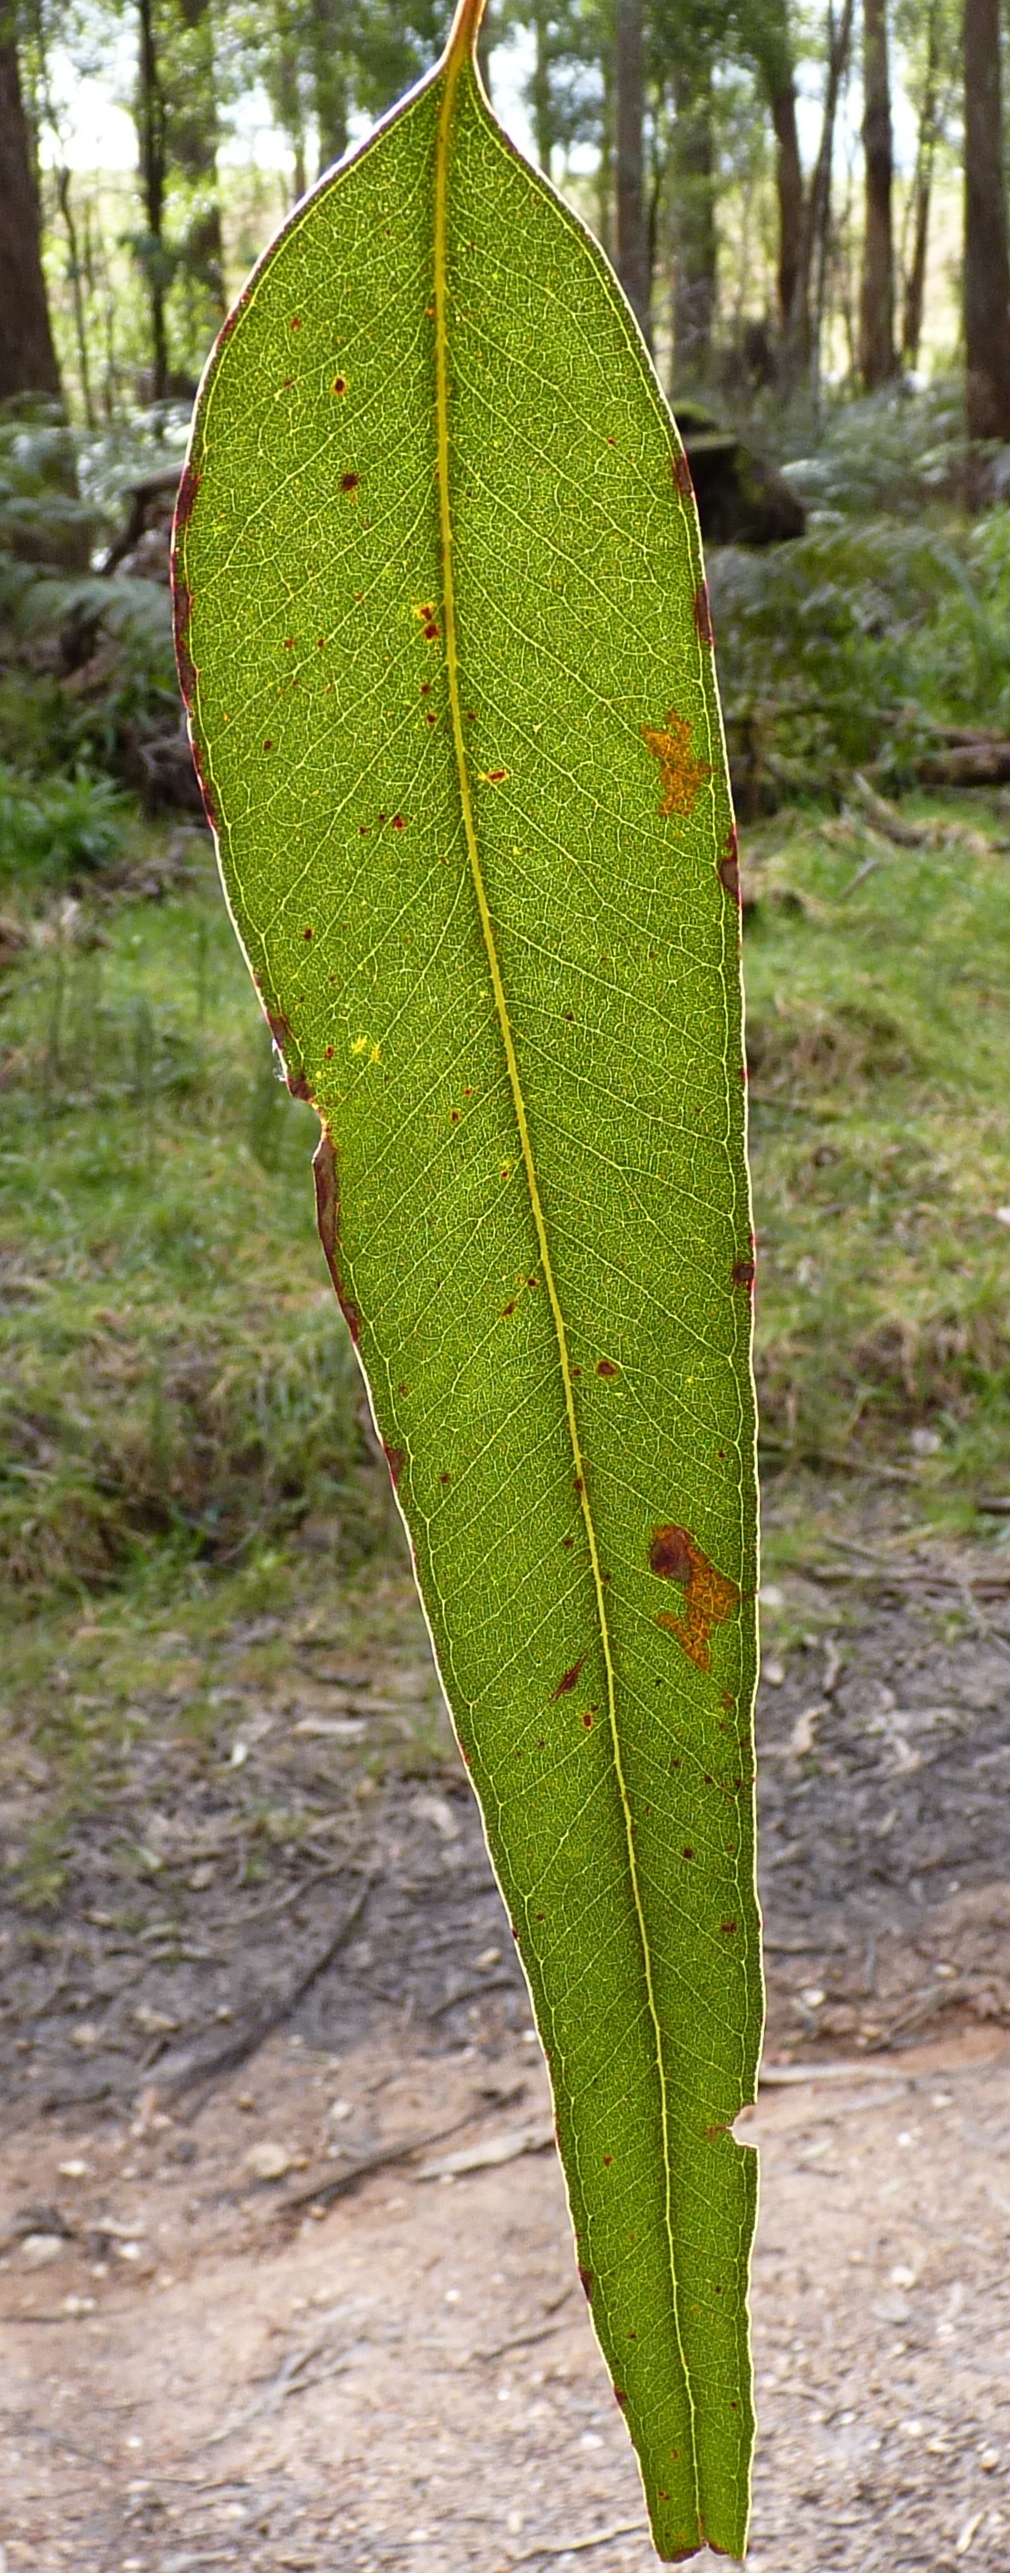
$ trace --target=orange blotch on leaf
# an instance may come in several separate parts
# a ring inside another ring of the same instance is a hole
[[[685,1592],[684,1613],[660,1612],[654,1621],[675,1637],[697,1668],[706,1673],[711,1667],[710,1639],[713,1628],[724,1621],[740,1601],[739,1587],[711,1563],[687,1530],[678,1526],[665,1526],[654,1529],[649,1552],[649,1568],[656,1576],[674,1581]]]
[[[702,784],[711,774],[710,763],[696,760],[691,750],[691,724],[672,708],[667,711],[663,728],[641,727],[642,737],[648,749],[660,762],[662,793],[659,809],[662,816],[689,816],[693,810]]]

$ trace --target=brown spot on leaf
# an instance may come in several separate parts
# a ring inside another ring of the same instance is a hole
[[[591,2301],[593,2284],[593,2272],[580,2266],[578,2272],[580,2281],[587,2299]]]
[[[249,299],[248,292],[244,291],[222,325],[217,337],[216,348],[219,352],[230,338]]]
[[[346,1294],[339,1263],[339,1187],[335,1152],[331,1137],[324,1129],[313,1160],[318,1231],[336,1293],[353,1342],[357,1347],[360,1337],[361,1315],[355,1303]]]
[[[737,1927],[737,1923],[735,1919],[721,1921],[720,1925],[721,1933],[726,1936],[730,1936],[735,1934]]]
[[[346,392],[347,388],[346,379],[339,375],[334,380],[332,388],[334,395],[341,396]]]
[[[754,1287],[756,1271],[755,1262],[752,1256],[739,1259],[733,1264],[732,1279],[734,1287],[750,1290]]]
[[[208,822],[212,830],[217,829],[217,814],[213,793],[202,764],[201,748],[197,740],[191,744],[194,767],[201,793]]]
[[[187,710],[191,708],[196,688],[196,670],[189,651],[189,633],[192,611],[192,594],[186,585],[173,577],[173,623],[175,650],[181,690]]]
[[[584,1667],[586,1657],[584,1654],[572,1667],[563,1674],[553,1694],[554,1701],[574,1689]]]
[[[710,646],[714,645],[714,630],[712,621],[710,597],[707,581],[703,579],[696,590],[694,597],[694,620],[700,640]]]
[[[701,785],[711,774],[710,763],[695,760],[691,750],[691,724],[671,707],[661,728],[643,726],[640,731],[647,747],[660,763],[662,790],[659,813],[667,817],[675,815],[688,816],[693,811]]]
[[[602,1358],[597,1364],[596,1372],[601,1377],[608,1379],[615,1378],[619,1371],[616,1365],[607,1358]]]
[[[360,478],[356,472],[347,472],[341,476],[341,490],[346,493],[354,491],[358,486]]]
[[[615,2401],[621,2409],[625,2408],[627,2401],[627,2396],[626,2391],[614,2385],[613,2392]]]
[[[726,851],[717,862],[717,873],[724,889],[736,903],[738,907],[742,907],[742,892],[739,861],[739,847],[737,831],[734,824],[729,831]]]
[[[675,487],[681,498],[688,500],[693,497],[694,487],[690,467],[686,454],[681,453],[674,457],[672,469]]]
[[[737,1585],[710,1562],[687,1530],[678,1526],[655,1528],[649,1554],[650,1570],[674,1582],[685,1591],[684,1613],[679,1617],[669,1612],[661,1612],[654,1621],[675,1637],[698,1669],[706,1673],[711,1667],[710,1639],[713,1628],[727,1618],[741,1597]]]
[[[383,1450],[387,1463],[393,1490],[397,1488],[403,1469],[405,1461],[404,1452],[399,1448],[383,1442]]]
[[[174,535],[176,541],[189,523],[200,482],[200,475],[188,461],[184,468],[179,485],[175,512]]]
[[[300,329],[302,325],[301,321],[301,317],[291,317],[289,326],[292,330],[296,330]]]
[[[654,1530],[649,1553],[649,1569],[659,1577],[669,1579],[684,1587],[688,1586],[691,1578],[691,1542],[685,1529],[673,1526],[665,1526]]]
[[[439,629],[437,624],[433,619],[425,625],[423,630],[426,640],[439,639]]]

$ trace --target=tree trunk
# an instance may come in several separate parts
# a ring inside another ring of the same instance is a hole
[[[965,0],[963,30],[964,60],[965,222],[963,281],[968,433],[971,438],[1010,441],[1010,271],[1002,125],[999,0]]]
[[[811,369],[815,378],[819,372],[820,336],[830,223],[834,139],[839,99],[848,64],[854,13],[854,0],[842,0],[841,18],[835,22],[833,0],[829,0],[827,39],[828,62],[820,142],[806,201],[797,284],[793,304],[789,351],[792,373]]]
[[[348,145],[349,94],[346,61],[346,37],[341,0],[311,0],[308,22],[314,104],[318,142],[318,173],[328,169],[343,157]]]
[[[52,337],[41,257],[41,224],[28,127],[22,99],[15,42],[0,42],[0,401],[30,393],[61,400],[61,383]]]
[[[911,248],[905,280],[902,322],[902,353],[909,369],[917,367],[923,325],[926,269],[933,172],[939,128],[938,105],[939,0],[932,0],[927,31],[927,52],[911,203]]]
[[[138,0],[139,38],[138,63],[138,131],[141,192],[146,222],[146,239],[143,256],[150,308],[152,351],[152,393],[155,403],[165,399],[168,388],[168,354],[165,304],[170,271],[164,236],[164,214],[166,171],[166,119],[154,25],[153,0]]]
[[[496,23],[493,14],[492,5],[487,5],[484,11],[478,32],[477,47],[477,57],[479,72],[489,103],[492,101],[491,58],[498,39]]]
[[[893,153],[887,19],[887,0],[864,0],[863,84],[864,88],[865,229],[860,301],[859,358],[862,378],[867,391],[875,391],[892,379],[897,370],[894,331],[894,272],[892,226]]]
[[[547,176],[551,176],[551,157],[554,138],[549,45],[549,15],[545,0],[536,0],[534,15],[535,59],[529,94],[538,164]]]
[[[170,143],[172,159],[191,182],[201,201],[187,229],[184,263],[190,277],[208,296],[215,325],[226,309],[223,238],[217,167],[219,136],[217,74],[211,0],[179,0],[187,36],[179,63],[175,68],[165,106],[166,165]]]
[[[651,343],[651,295],[644,182],[644,125],[645,87],[642,0],[617,0],[614,66],[616,195],[615,250],[618,275],[646,338]]]
[[[791,74],[775,88],[769,100],[776,147],[776,188],[778,212],[778,255],[777,276],[779,317],[783,336],[788,335],[793,319],[802,265],[804,194],[797,123],[795,80]]]
[[[77,227],[70,194],[71,172],[65,164],[57,170],[57,196],[67,236],[68,252],[68,275],[71,291],[78,364],[86,423],[91,430],[97,425],[92,392],[87,326],[83,289],[85,273],[81,257]]]
[[[690,80],[676,73],[674,87],[676,113],[674,130],[675,218],[674,366],[678,386],[706,376],[710,360],[717,291],[717,241],[715,219],[713,101],[711,74],[704,68]]]

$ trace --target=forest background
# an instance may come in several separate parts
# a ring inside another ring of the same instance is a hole
[[[637,310],[686,435],[706,540],[743,861],[753,1151],[760,1255],[758,1358],[769,1565],[810,1543],[811,1515],[888,1502],[897,1528],[934,1525],[1000,1546],[1010,1521],[1010,1195],[1005,860],[1010,759],[1010,324],[1003,15],[989,0],[566,0],[556,8],[493,0],[481,39],[485,76],[504,121],[605,241]],[[199,369],[250,262],[301,192],[438,56],[447,14],[432,0],[130,0],[29,0],[0,17],[0,1574],[13,1645],[11,1727],[23,1729],[37,1674],[85,1597],[132,1598],[139,1620],[200,1618],[207,1580],[254,1595],[365,1562],[396,1526],[312,1224],[307,1172],[313,1118],[280,1084],[221,905],[181,716],[171,646],[167,532]],[[69,1722],[56,1771],[104,1726],[102,1711]]]

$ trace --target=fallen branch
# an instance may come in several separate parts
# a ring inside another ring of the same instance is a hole
[[[581,2537],[565,2537],[555,2540],[545,2540],[512,2560],[513,2564],[533,2563],[542,2559],[591,2550],[626,2534],[637,2534],[646,2532],[647,2522],[638,2517],[635,2521],[613,2524],[597,2532]]]
[[[203,2085],[209,2090],[218,2080],[247,2061],[295,2010],[344,1946],[361,1917],[377,1876],[374,1870],[368,1874],[358,1894],[336,1932],[289,1989],[266,2010],[224,2044],[202,2055],[192,2050],[173,2059],[166,2055],[153,2069],[153,2087],[165,2096],[175,2098]]]
[[[310,2204],[328,2205],[351,2192],[360,2181],[372,2173],[410,2159],[414,2154],[446,2139],[473,2121],[473,2111],[469,2110],[449,2125],[412,2139],[402,2139],[360,2157],[341,2173],[326,2177],[278,2200],[276,2210],[278,2214]]]
[[[416,2176],[420,2182],[446,2177],[453,2178],[470,2172],[503,2164],[526,2153],[548,2149],[556,2140],[553,2122],[541,2120],[519,2129],[499,2134],[461,2149],[422,2169]]]
[[[921,847],[932,838],[934,826],[929,823],[912,823],[905,819],[893,804],[877,793],[865,776],[856,770],[852,782],[855,793],[864,810],[879,830],[896,845],[905,848]]]

